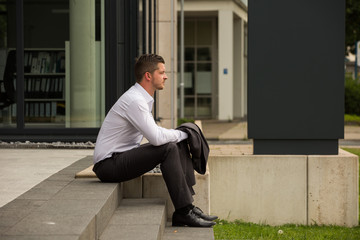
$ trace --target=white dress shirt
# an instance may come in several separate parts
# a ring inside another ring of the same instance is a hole
[[[109,111],[102,125],[97,138],[94,154],[94,163],[98,162],[112,156],[113,153],[122,152],[132,149],[139,146],[141,141],[144,137],[148,140],[150,144],[157,146],[172,142],[179,142],[189,137],[186,133],[178,130],[162,128],[155,123],[152,113],[151,113],[154,100],[152,96],[140,85],[137,83],[123,94]]]

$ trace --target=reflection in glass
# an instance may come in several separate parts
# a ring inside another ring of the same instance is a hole
[[[195,48],[193,47],[185,47],[185,54],[184,52],[185,61],[194,61],[195,59]]]
[[[190,63],[186,63],[184,67],[184,93],[187,95],[193,95],[194,93],[195,83],[194,85],[195,79],[194,80],[195,75],[194,72],[195,74],[194,64]]]
[[[184,101],[184,112],[185,116],[194,116],[195,114],[195,102],[193,97],[186,97]]]
[[[16,16],[15,1],[2,1],[0,4],[0,128],[16,127],[16,113],[17,109],[16,98],[16,50]],[[11,48],[12,51],[8,50]]]
[[[69,40],[69,1],[47,1],[35,2],[31,0],[24,0],[24,45],[25,49],[24,54],[24,113],[25,127],[65,127],[65,109],[66,105],[65,98],[65,72],[65,42]]]
[[[211,97],[205,97],[207,98],[199,97],[197,100],[197,115],[198,117],[202,117],[211,116]]]
[[[211,94],[212,80],[211,63],[199,63],[201,64],[197,64],[196,81],[196,93],[199,94]]]
[[[211,51],[210,47],[201,47],[197,49],[197,60],[202,61],[211,61]]]

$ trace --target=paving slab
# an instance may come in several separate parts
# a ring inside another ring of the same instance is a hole
[[[15,199],[47,178],[82,158],[93,154],[93,149],[0,149],[0,162],[1,166],[0,171],[0,207],[4,206],[7,203]],[[68,175],[55,175],[57,176],[51,179],[58,180],[67,180],[74,177],[72,176]]]

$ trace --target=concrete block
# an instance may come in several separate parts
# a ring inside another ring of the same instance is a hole
[[[340,149],[339,151],[339,155],[323,156],[309,156],[308,159],[308,217],[308,223],[311,224],[317,223],[317,224],[349,226],[350,227],[358,225],[359,207],[358,203],[359,199],[359,174],[358,157]]]
[[[165,183],[163,179],[162,174],[158,173],[148,173],[143,176],[143,198],[163,198],[167,200],[167,209],[168,219],[171,219],[174,209],[172,202]],[[205,213],[209,213],[210,207],[210,175],[208,171],[205,175],[202,175],[195,173],[196,181],[196,185],[194,186],[194,190],[196,194],[193,196],[194,200],[194,204],[202,209]]]
[[[114,191],[107,199],[102,207],[96,215],[96,239],[98,239],[103,232],[106,228],[106,227],[113,215],[113,214],[118,207],[123,197],[123,194],[121,190],[122,189],[122,184],[118,184],[117,188]]]
[[[165,183],[163,179],[162,174],[158,173],[146,173],[148,174],[144,174],[142,178],[143,182],[143,187],[142,192],[143,198],[161,198],[166,200],[167,204],[167,217],[168,219],[172,217],[172,213],[174,212],[174,207],[173,205],[169,194]]]
[[[165,206],[166,203],[164,199],[124,199],[119,207],[115,212],[105,231],[99,238],[103,240],[112,239],[117,239],[120,235],[122,239],[161,239],[161,234],[165,226],[166,213]]]
[[[124,198],[142,198],[142,176],[139,177],[128,181],[127,181],[123,183],[123,192]]]
[[[279,225],[288,223],[307,224],[307,157],[299,155],[295,156],[288,156],[284,155],[280,156],[242,155],[227,156],[210,156],[209,161],[209,167],[211,174],[210,184],[211,188],[210,197],[210,206],[211,214],[217,215],[222,219],[230,220],[241,219],[245,221],[257,223],[264,223],[272,225]]]
[[[193,187],[196,194],[193,196],[194,200],[194,205],[197,206],[202,209],[204,213],[209,214],[210,212],[210,174],[207,168],[207,172],[203,175],[196,173],[195,172],[196,181],[196,185]]]
[[[154,224],[161,225],[162,223],[165,212],[165,208],[166,202],[164,199],[149,199],[143,198],[145,199],[122,199],[120,206],[116,210],[113,215],[111,221],[108,225],[139,225]]]

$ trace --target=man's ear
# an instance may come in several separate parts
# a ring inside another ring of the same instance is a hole
[[[150,72],[146,72],[145,75],[145,79],[147,80],[151,80],[151,73]]]

